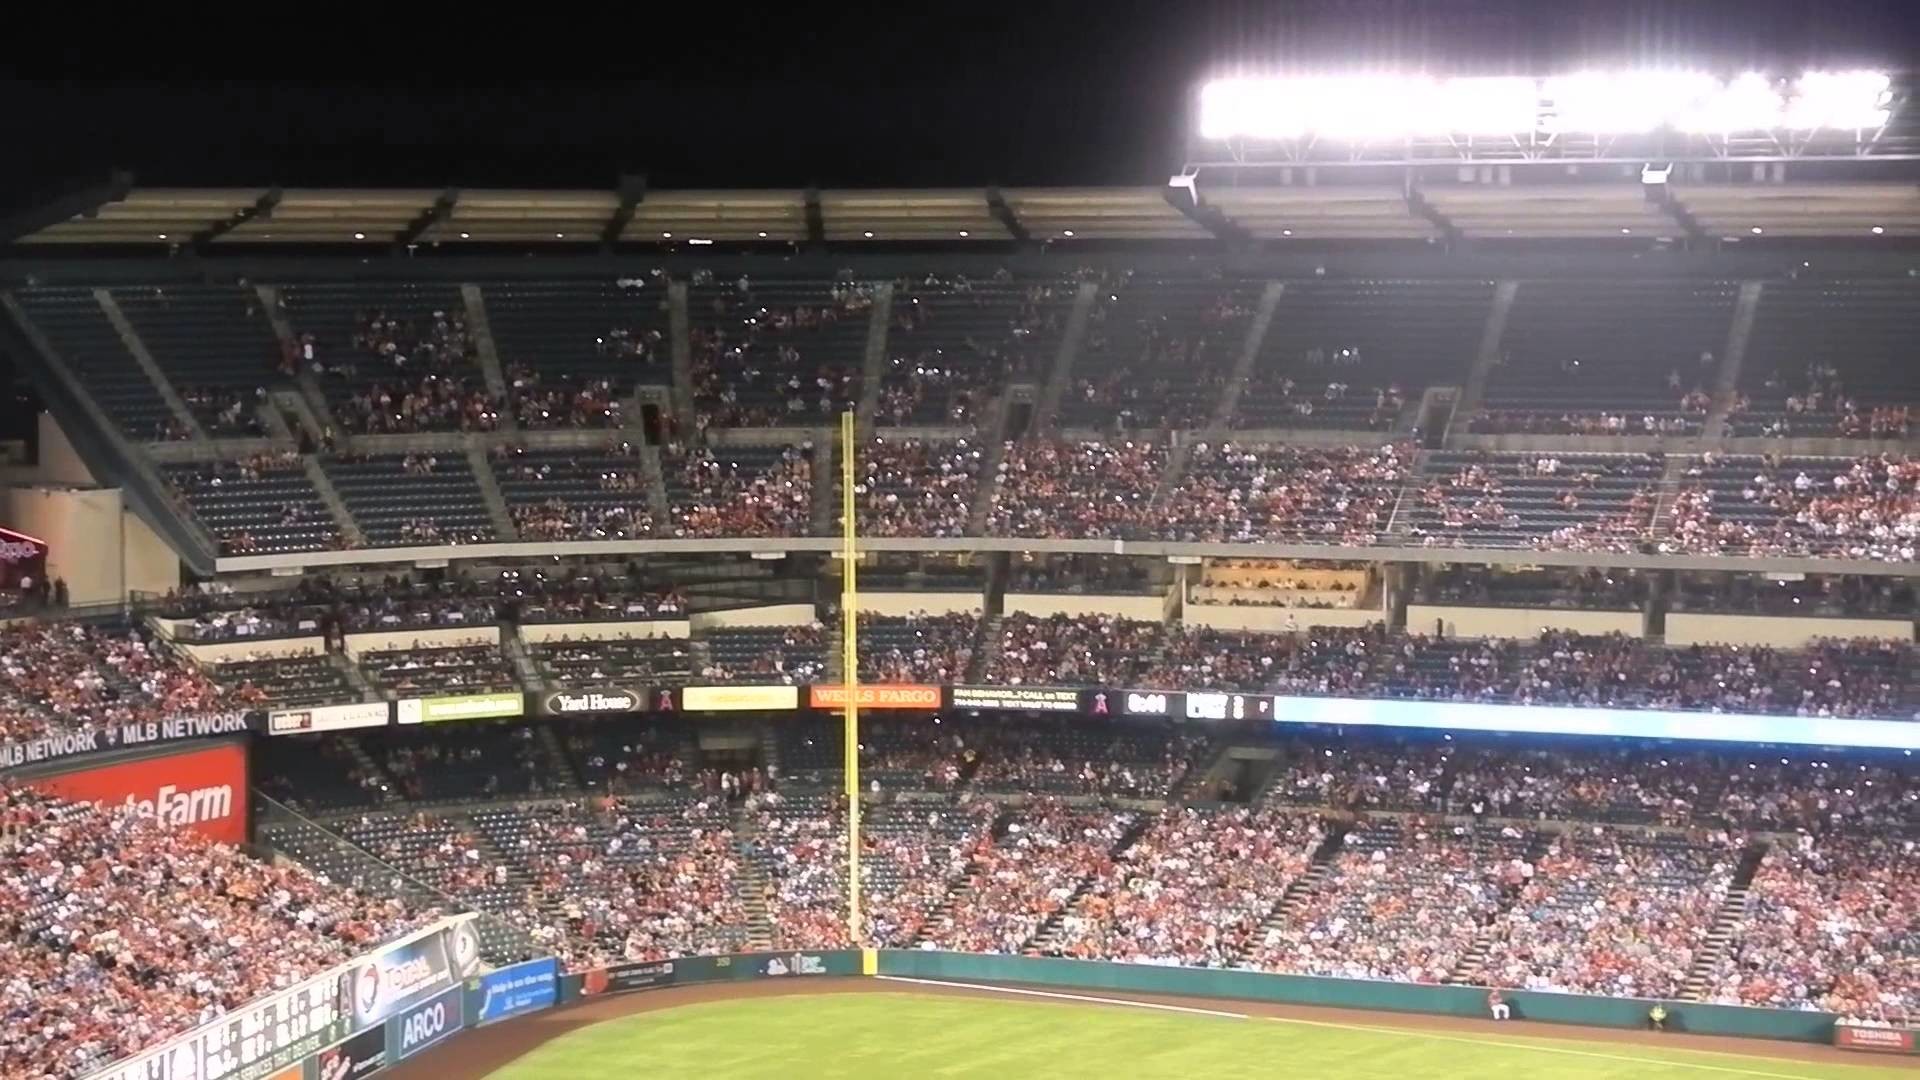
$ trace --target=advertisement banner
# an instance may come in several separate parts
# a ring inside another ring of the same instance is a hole
[[[275,710],[268,713],[267,730],[269,734],[280,735],[385,726],[389,721],[391,709],[387,701],[353,703],[297,709]]]
[[[457,986],[425,1002],[397,1013],[387,1021],[396,1060],[403,1060],[434,1045],[461,1030],[464,1025],[463,990]]]
[[[375,1074],[386,1066],[386,1045],[384,1028],[376,1027],[358,1033],[335,1045],[322,1050],[318,1057],[318,1080],[355,1080]]]
[[[476,1025],[483,1025],[554,1006],[558,999],[558,961],[550,957],[509,966],[469,981],[468,986],[477,999],[477,1008],[473,1009]]]
[[[172,827],[191,829],[217,841],[235,844],[245,843],[248,814],[247,754],[245,746],[227,743],[36,778],[27,782],[29,787],[66,798],[133,807]]]
[[[402,699],[397,704],[397,719],[399,724],[411,724],[518,717],[525,714],[525,695],[517,691],[485,694],[454,695],[420,699]]]
[[[479,942],[471,919],[444,931],[385,950],[356,964],[351,974],[352,1016],[356,1028],[373,1026],[398,1013],[425,1002],[478,971],[479,963]]]
[[[1915,1033],[1911,1030],[1904,1029],[1869,1027],[1843,1023],[1834,1025],[1834,1045],[1839,1048],[1854,1051],[1903,1055],[1915,1053]]]
[[[698,712],[750,711],[761,710],[793,710],[799,708],[799,687],[792,685],[736,685],[732,686],[692,686],[682,689],[681,703],[683,710]]]
[[[651,962],[622,964],[588,971],[581,991],[583,995],[593,995],[651,989],[672,985],[676,980],[676,965],[674,961]]]
[[[861,710],[938,710],[941,706],[941,687],[932,685],[894,684],[861,684],[857,687],[858,693],[857,704]],[[844,685],[814,685],[809,687],[809,707],[815,709],[844,709],[848,700],[847,689]]]
[[[759,974],[770,977],[825,975],[829,973],[825,957],[820,954],[797,953],[772,956],[763,961]]]
[[[0,769],[32,764],[100,751],[247,732],[254,728],[259,715],[236,711],[195,717],[178,717],[157,721],[120,725],[109,725],[90,731],[64,733],[22,742],[0,742]]]
[[[951,706],[955,708],[1025,710],[1056,712],[1080,712],[1082,691],[1077,689],[1012,686],[954,686],[951,691]]]
[[[352,1020],[357,962],[349,962],[290,988],[246,1004],[159,1047],[90,1075],[89,1080],[244,1080],[286,1080],[303,1075],[302,1064],[359,1029]],[[471,939],[471,917],[442,922],[394,945],[389,950],[404,950],[423,940],[440,940],[462,931]],[[375,1025],[373,1032],[384,1040],[384,1026]]]
[[[1912,721],[1802,716],[1733,714],[1568,706],[1526,706],[1480,703],[1288,696],[1274,699],[1273,718],[1277,723],[1422,728],[1462,731],[1517,732],[1702,741],[1726,741],[1838,747],[1855,747],[1920,751],[1920,725]]]
[[[564,690],[545,695],[540,701],[540,712],[544,715],[556,716],[599,715],[638,712],[646,709],[650,697],[645,691],[615,687]]]

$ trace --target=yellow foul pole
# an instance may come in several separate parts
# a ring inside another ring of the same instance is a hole
[[[848,831],[848,940],[856,947],[864,944],[861,884],[861,792],[859,775],[857,589],[856,576],[855,413],[843,412],[841,430],[843,545],[843,596],[842,600],[843,656],[843,681],[846,693],[844,716],[844,768],[846,788]]]

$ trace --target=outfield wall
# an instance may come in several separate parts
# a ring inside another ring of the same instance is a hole
[[[1048,958],[889,950],[879,953],[878,974],[964,982],[1040,984],[1075,989],[1230,998],[1289,1004],[1485,1018],[1487,1013],[1485,988],[1427,985],[1212,969],[1186,968]],[[1666,1001],[1669,1031],[1831,1044],[1835,1018],[1833,1014]],[[1645,1028],[1654,1001],[1502,989],[1516,1019],[1617,1028]]]

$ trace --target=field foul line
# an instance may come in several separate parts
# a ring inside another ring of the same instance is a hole
[[[1550,1046],[1536,1043],[1521,1043],[1435,1033],[1428,1031],[1261,1015],[1257,1018],[1275,1023],[1398,1036],[1563,1055],[1634,1064],[1655,1065],[1777,1080],[1820,1080],[1803,1074],[1790,1074],[1672,1059],[1650,1058]],[[995,993],[1235,1019],[1256,1019],[1249,1014],[1126,999],[943,980],[882,975],[879,980],[939,987],[968,989]]]
[[[886,981],[949,988],[971,989],[1005,994],[1126,1007],[1248,1021],[1252,1016],[1244,1013],[1060,992],[1046,991],[944,980],[882,975],[876,978]]]
[[[1275,1023],[1392,1035],[1588,1058],[1626,1063],[1654,1065],[1784,1080],[1820,1080],[1815,1077],[1693,1062],[1679,1059],[1650,1058],[1550,1046],[1537,1043],[1523,1043],[1435,1033],[1422,1030],[1393,1028],[1263,1015],[1261,1018]],[[1712,1053],[1677,1048],[1678,1053]]]

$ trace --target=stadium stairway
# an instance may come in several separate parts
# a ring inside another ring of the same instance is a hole
[[[539,745],[548,757],[551,774],[569,791],[585,792],[587,787],[572,758],[567,752],[552,724],[535,724]],[[508,634],[504,637],[519,651],[520,657],[515,662],[517,667],[524,660],[531,668],[531,660],[525,660],[524,648],[518,648],[518,634]]]
[[[341,536],[347,540],[349,546],[357,548],[366,546],[367,538],[315,454],[302,454],[302,465],[304,474],[327,509]]]
[[[345,653],[330,651],[328,657],[330,664],[338,671],[342,673],[348,682],[361,696],[361,700],[379,700],[382,696],[356,664]],[[371,760],[355,740],[348,739],[356,754],[356,761],[364,766]]]
[[[1284,284],[1275,280],[1266,283],[1235,360],[1210,420],[1205,437],[1213,439],[1229,428],[1254,367],[1284,291]],[[1177,462],[1184,472],[1184,456]]]
[[[1087,874],[1082,876],[1065,902],[1042,923],[1021,951],[1031,954],[1057,955],[1056,944],[1066,916],[1079,909],[1093,884],[1095,875]],[[1160,819],[1157,814],[1140,814],[1127,827],[1108,852],[1110,857],[1117,859],[1132,847],[1134,843]]]
[[[696,430],[694,400],[695,394],[691,370],[691,344],[687,281],[675,280],[668,283],[669,338],[672,379],[673,415],[680,431],[690,433]]]
[[[368,752],[359,739],[348,737],[341,740],[355,764],[368,775],[378,777],[381,781],[381,803],[392,804],[404,801],[399,784],[380,762]],[[334,654],[336,663],[345,661],[357,685],[366,686],[370,692],[371,686],[356,666],[339,654]]]
[[[507,399],[507,390],[496,341],[491,329],[484,298],[480,286],[473,284],[462,284],[460,290],[467,318],[467,326],[473,341],[488,392],[502,400]],[[501,430],[517,430],[518,425],[514,410],[509,408],[500,411]]]
[[[1071,372],[1093,309],[1101,289],[1096,283],[1083,282],[1078,287],[1073,305],[1034,412],[1033,427],[1037,430],[1046,430],[1055,420],[1061,400],[1070,382]],[[983,476],[993,476],[993,472],[983,471]]]
[[[1717,910],[1703,946],[1697,950],[1687,973],[1680,996],[1683,1001],[1703,1001],[1710,990],[1709,980],[1713,971],[1729,948],[1741,922],[1751,909],[1753,901],[1751,889],[1752,882],[1769,846],[1764,840],[1749,846],[1744,853],[1724,899]]]
[[[195,441],[207,441],[208,434],[168,378],[110,291],[104,288],[95,288],[92,294],[129,354],[133,357],[177,422],[190,432]]]
[[[546,681],[528,652],[517,628],[509,625],[501,625],[502,650],[508,658],[517,677],[525,687],[545,687]],[[549,730],[549,725],[540,725],[543,731]]]
[[[1443,983],[1473,985],[1477,983],[1491,945],[1501,931],[1500,924],[1505,918],[1519,894],[1519,888],[1504,892],[1499,901],[1497,910],[1489,924],[1482,926]],[[1533,835],[1524,857],[1528,865],[1537,866],[1552,844],[1550,834],[1536,831]]]
[[[981,870],[979,856],[970,857],[963,871],[953,879],[945,895],[929,909],[920,931],[910,943],[913,948],[920,948],[928,942],[930,929],[948,927],[952,925],[954,911],[961,900],[973,891]],[[1003,806],[988,830],[991,838],[996,844],[1003,840],[1013,815]],[[968,769],[977,768],[977,761]]]
[[[758,952],[772,949],[772,925],[767,902],[770,886],[764,867],[751,851],[751,841],[757,834],[754,816],[746,810],[743,804],[735,804],[730,812],[741,877],[740,884],[741,897],[748,916],[748,947]]]
[[[1352,823],[1329,821],[1327,834],[1312,855],[1307,870],[1284,890],[1262,922],[1259,938],[1263,939],[1286,923],[1309,895],[1318,890],[1324,880],[1331,874],[1333,861],[1341,851]],[[1229,967],[1238,967],[1245,959],[1245,951],[1229,959]]]
[[[463,440],[465,453],[476,485],[482,497],[496,539],[502,542],[514,542],[519,540],[517,529],[506,503],[487,455],[486,444],[484,440],[469,437]]]
[[[999,655],[1004,638],[1002,632],[1003,614],[991,614],[983,620],[977,645],[966,675],[968,683],[978,683],[982,681],[993,660]]]
[[[887,366],[887,340],[892,317],[894,287],[892,282],[881,282],[874,287],[863,359],[861,390],[856,412],[856,430],[864,437],[872,433],[881,387],[881,382]]]

